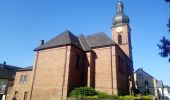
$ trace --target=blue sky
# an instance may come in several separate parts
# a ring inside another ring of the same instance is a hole
[[[34,53],[33,49],[39,45],[39,40],[43,39],[47,41],[62,32],[66,30],[70,30],[77,35],[83,34],[87,35],[92,34],[98,32],[104,32],[111,37],[111,32],[112,20],[116,13],[116,4],[118,0],[0,0],[0,43],[1,47],[0,52],[0,62],[6,61],[7,64],[19,66],[24,67],[32,65],[34,61]],[[123,0],[125,8],[125,13],[129,16],[131,21],[130,24],[132,31],[133,58],[134,62],[134,69],[141,68],[141,67],[147,72],[156,78],[164,81],[164,83],[170,85],[170,78],[167,77],[170,76],[170,64],[167,59],[161,58],[158,54],[159,48],[155,45],[159,43],[159,39],[163,36],[169,37],[170,34],[168,34],[166,25],[170,14],[168,6],[163,0]]]

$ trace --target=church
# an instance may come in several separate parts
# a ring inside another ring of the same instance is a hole
[[[36,52],[35,57],[35,61],[33,67],[26,68],[25,70],[17,70],[14,85],[9,94],[8,92],[7,100],[11,100],[14,96],[20,100],[24,98],[24,100],[30,99],[31,100],[66,100],[67,97],[70,91],[77,87],[92,87],[99,91],[107,93],[113,95],[126,95],[130,94],[133,84],[131,76],[133,73],[133,62],[132,53],[131,34],[130,21],[128,16],[124,12],[124,7],[122,1],[118,1],[117,6],[117,13],[113,20],[111,29],[112,33],[112,37],[108,37],[105,33],[96,33],[88,36],[84,35],[77,36],[68,30],[61,33],[47,42],[41,41],[41,45],[33,50]]]

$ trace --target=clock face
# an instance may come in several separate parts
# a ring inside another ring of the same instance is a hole
[[[116,30],[117,32],[121,32],[122,31],[122,27],[117,27]]]

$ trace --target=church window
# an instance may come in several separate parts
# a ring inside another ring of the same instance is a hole
[[[80,56],[78,55],[76,55],[76,65],[75,65],[78,69],[80,66]]]
[[[121,70],[122,74],[125,74],[125,71],[123,59],[121,59],[121,67],[122,67],[121,69],[122,71]]]
[[[119,33],[118,38],[118,44],[122,44],[122,37]]]
[[[125,72],[124,68],[124,64],[123,60],[119,55],[118,58],[118,65],[119,69],[118,67],[120,73],[124,74]]]
[[[125,72],[125,74],[129,75],[130,70],[130,66],[126,63]]]
[[[120,56],[118,56],[118,67],[120,74],[121,72],[121,67]]]

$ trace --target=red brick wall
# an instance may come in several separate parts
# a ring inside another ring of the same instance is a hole
[[[110,54],[111,52],[110,47],[105,47],[101,48],[93,49],[93,50],[95,53],[95,89],[99,91],[105,92],[111,94],[112,94],[112,81],[111,66],[111,54]]]
[[[130,67],[133,68],[133,64],[131,60],[127,57],[123,51],[119,49],[121,48],[117,47],[116,48],[116,63],[117,69],[116,67],[117,71],[116,69],[117,77],[117,81],[118,95],[125,95],[129,94],[129,77],[132,73],[133,72],[131,68],[130,70]],[[121,58],[122,62],[120,62],[121,63],[123,64],[120,66],[119,64],[119,61]],[[122,68],[119,68],[122,67],[123,71],[123,72],[119,70]],[[119,55],[119,59],[118,57]]]
[[[69,77],[68,84],[69,84],[68,88],[69,86],[69,90],[71,90],[75,88],[76,87],[86,86],[87,78],[87,66],[86,68],[85,64],[86,66],[85,61],[86,63],[85,59],[86,61],[85,57],[85,53],[81,50],[77,48],[72,46],[71,48],[70,57]],[[75,57],[79,56],[79,59],[77,63],[77,58]]]
[[[9,94],[8,92],[7,100],[11,100],[14,96],[15,95],[15,91],[18,91],[18,95],[16,96],[17,100],[23,100],[24,96],[24,92],[28,92],[28,98],[27,99],[29,100],[30,98],[31,91],[32,81],[32,77],[33,73],[32,75],[32,70],[28,71],[20,71],[16,72],[15,81],[14,80],[14,85],[11,90]],[[27,75],[27,81],[23,83],[20,82],[21,75]]]
[[[70,46],[63,46],[65,47],[61,47],[50,49],[39,51],[37,60],[35,65],[36,69],[35,73],[35,80],[33,86],[32,96],[32,100],[61,100],[61,98],[66,99],[67,94],[68,78],[69,65],[70,51]]]
[[[88,52],[86,54],[87,61],[85,62],[87,62],[86,66],[88,67],[87,71],[88,69],[88,74],[87,79],[88,77],[87,82],[88,80],[87,85],[88,87],[92,87],[95,88],[95,58],[96,60],[95,56],[96,54],[92,51]]]

